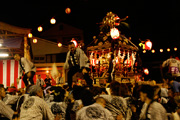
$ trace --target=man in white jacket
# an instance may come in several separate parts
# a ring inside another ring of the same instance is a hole
[[[20,120],[53,120],[55,119],[53,114],[50,109],[47,103],[42,99],[43,97],[43,91],[40,86],[36,85],[32,85],[29,89],[29,95],[30,97],[24,102],[23,103],[21,107],[20,118]]]
[[[28,82],[28,78],[30,82],[32,84],[34,84],[33,78],[35,74],[36,70],[36,68],[32,62],[25,58],[20,56],[19,54],[15,54],[14,57],[15,60],[18,61],[19,61],[20,69],[20,80],[23,75],[23,81],[26,86],[29,84]],[[25,74],[23,74],[24,71]]]
[[[88,77],[89,77],[87,72],[87,68],[89,68],[89,60],[88,58],[82,49],[78,48],[78,47],[76,48],[74,43],[72,42],[70,42],[68,46],[69,48],[69,50],[67,54],[66,59],[64,66],[64,69],[69,69],[68,74],[68,84],[70,89],[72,89],[72,76],[79,71],[81,70],[79,69],[81,69],[85,79],[87,83],[87,84],[91,86],[92,84],[92,80],[88,79]]]
[[[170,59],[165,60],[162,65],[163,68],[168,67],[168,73],[170,73],[175,80],[180,81],[180,61],[174,58],[177,56],[173,55],[169,58]]]

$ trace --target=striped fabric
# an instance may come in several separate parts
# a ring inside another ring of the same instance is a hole
[[[21,79],[18,85],[17,84],[16,79],[18,78],[19,74],[19,65],[18,61],[12,60],[0,60],[0,84],[4,84],[4,87],[8,87],[12,85],[10,84],[14,84],[15,87],[20,88],[24,88],[24,84],[22,80]]]

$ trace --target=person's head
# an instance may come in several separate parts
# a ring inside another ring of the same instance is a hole
[[[36,85],[32,85],[29,89],[29,95],[32,96],[40,96],[38,97],[43,98],[43,91],[40,86]]]
[[[53,91],[54,97],[54,102],[60,102],[64,101],[65,94],[65,90],[61,87],[57,86],[59,87],[54,86],[53,87],[52,86],[50,90]]]
[[[14,57],[15,60],[18,61],[22,58],[21,57],[19,54],[15,54]]]
[[[144,102],[148,99],[153,100],[154,96],[154,90],[152,86],[148,85],[142,85],[142,86],[140,90],[140,99],[143,103]]]
[[[173,78],[171,74],[170,73],[166,73],[168,74],[165,74],[163,81],[167,84],[169,84],[172,80],[173,82]]]
[[[129,96],[129,93],[130,91],[128,87],[125,83],[121,83],[120,85],[119,92],[119,96],[124,97],[125,97]]]
[[[73,92],[72,90],[73,97],[75,100],[79,100],[81,97],[81,92],[85,89],[81,86],[74,85],[73,88]]]
[[[74,43],[73,42],[69,42],[68,47],[69,51],[74,52],[76,48]]]
[[[94,103],[93,94],[88,90],[86,89],[82,91],[81,94],[81,99],[84,106],[86,106],[90,105]]]
[[[100,97],[96,98],[96,103],[100,104],[103,108],[104,107],[106,106],[106,102],[104,98],[103,97]]]
[[[119,95],[120,83],[116,81],[112,82],[110,84],[110,91],[112,95],[120,96]]]
[[[41,75],[39,73],[38,77],[39,81],[41,79]]]
[[[46,77],[48,80],[50,78],[49,74],[47,74]]]
[[[2,84],[0,84],[0,100],[2,100],[6,95],[5,88],[4,90],[4,85]]]
[[[173,98],[174,96],[174,91],[172,87],[168,89],[168,96],[169,98]]]

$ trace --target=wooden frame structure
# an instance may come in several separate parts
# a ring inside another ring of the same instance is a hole
[[[27,49],[28,45],[27,38],[28,33],[30,33],[31,29],[18,27],[16,26],[10,25],[6,23],[2,22],[0,22],[0,42],[2,45],[0,48],[0,53],[6,53],[10,56],[6,57],[4,57],[0,58],[1,59],[12,59],[15,53],[16,54],[20,54],[20,55],[28,58],[29,50]],[[12,47],[4,46],[3,43],[5,41],[8,39],[12,39],[10,38],[21,38],[22,40],[20,47],[21,48]]]

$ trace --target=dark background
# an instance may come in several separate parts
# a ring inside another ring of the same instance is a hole
[[[150,70],[150,75],[153,79],[157,79],[157,81],[161,79],[159,67],[162,62],[168,58],[173,51],[174,46],[180,49],[179,39],[180,40],[180,0],[163,1],[165,0],[107,0],[109,1],[101,0],[60,0],[58,1],[40,1],[32,2],[34,1],[22,2],[13,1],[1,2],[0,12],[1,11],[0,17],[0,21],[2,21],[13,25],[32,29],[32,33],[36,36],[40,36],[40,33],[36,31],[38,26],[42,25],[44,31],[48,29],[53,26],[49,22],[52,17],[56,18],[57,22],[63,22],[74,26],[83,30],[84,32],[84,37],[85,45],[87,45],[92,41],[92,37],[99,34],[99,26],[97,23],[101,22],[103,18],[107,12],[111,11],[116,14],[121,18],[128,16],[130,17],[125,21],[130,24],[130,28],[122,28],[122,33],[124,33],[127,37],[131,36],[132,42],[138,45],[140,38],[141,40],[150,39],[153,44],[153,48],[157,51],[153,55],[150,51],[145,54],[141,54],[142,59],[144,67],[148,67]],[[71,7],[71,14],[65,14],[65,8]],[[160,48],[164,49],[163,53],[158,52]],[[171,48],[171,52],[166,51],[167,48]],[[179,55],[179,51],[175,52]]]

